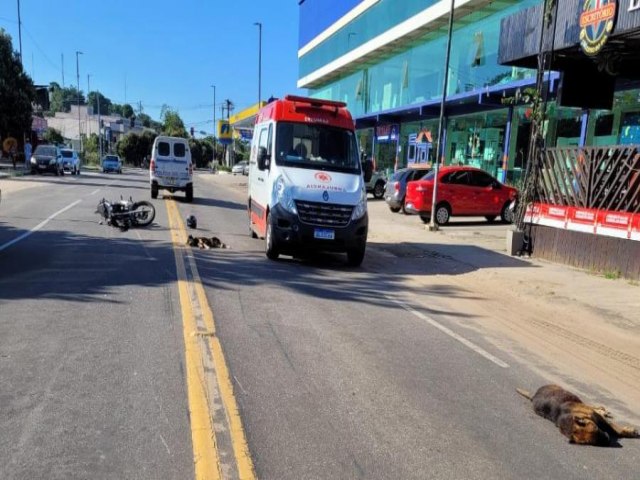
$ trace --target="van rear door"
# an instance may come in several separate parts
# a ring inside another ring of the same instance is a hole
[[[187,143],[184,141],[169,139],[162,139],[157,143],[156,160],[156,175],[162,185],[173,186],[183,186],[190,181],[190,154]]]

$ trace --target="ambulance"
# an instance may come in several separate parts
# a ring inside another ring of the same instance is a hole
[[[281,254],[295,256],[302,252],[345,252],[349,266],[359,266],[365,257],[368,223],[366,181],[372,174],[371,161],[361,164],[354,123],[345,103],[294,96],[287,96],[263,106],[257,115],[251,150],[248,187],[248,208],[250,231],[253,238],[264,238],[266,257],[275,261]]]

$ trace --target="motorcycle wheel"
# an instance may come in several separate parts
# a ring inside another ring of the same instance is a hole
[[[133,204],[131,211],[131,215],[134,220],[135,224],[142,226],[146,226],[150,225],[153,221],[155,217],[155,208],[152,203],[145,201],[141,201]]]

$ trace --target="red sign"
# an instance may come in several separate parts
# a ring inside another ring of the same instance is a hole
[[[589,209],[577,207],[570,207],[568,212],[567,227],[568,230],[594,234],[598,210],[593,209]]]
[[[621,238],[629,238],[629,233],[631,226],[632,218],[632,214],[624,212],[619,212],[602,210],[598,212],[596,224],[596,234]]]
[[[545,204],[541,204],[540,220],[538,224],[559,228],[565,228],[568,212],[568,207]]]
[[[630,233],[630,237],[629,238],[633,240],[640,241],[640,213],[633,215]]]

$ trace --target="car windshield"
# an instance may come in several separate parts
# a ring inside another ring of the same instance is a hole
[[[112,156],[108,156],[103,160],[106,162],[116,162],[118,161],[118,157]]]
[[[62,150],[62,156],[66,158],[72,158],[73,156],[73,152],[69,150]]]
[[[360,173],[360,162],[354,133],[349,130],[323,125],[306,124],[285,122],[280,122],[277,127],[277,150],[276,161],[278,165],[302,168],[326,170],[348,173]]]
[[[35,154],[37,155],[52,156],[56,156],[56,151],[55,147],[43,146],[38,146],[36,149]]]
[[[430,171],[430,172],[420,178],[420,180],[433,180],[435,171]]]

